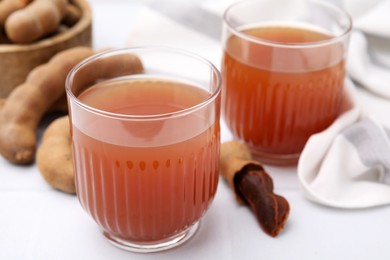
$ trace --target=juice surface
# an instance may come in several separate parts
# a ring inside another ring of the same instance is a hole
[[[119,127],[108,124],[103,121],[90,123],[81,130],[73,126],[73,144],[76,166],[77,192],[82,205],[105,230],[121,238],[139,242],[147,242],[156,241],[174,235],[199,220],[209,206],[217,189],[219,166],[219,121],[206,126],[204,115],[196,112],[176,119],[173,123],[168,119],[149,122],[122,121]],[[80,95],[79,99],[90,106],[112,112],[135,115],[163,114],[191,107],[206,99],[210,94],[203,90],[177,82],[153,80],[127,80],[116,82],[98,84]],[[186,134],[185,138],[176,137],[178,142],[161,140],[176,128],[178,135]],[[115,143],[110,142],[101,136],[107,136],[107,132],[115,136]],[[147,146],[132,145],[141,139]]]
[[[341,102],[344,76],[344,62],[343,51],[340,44],[324,44],[313,47],[294,47],[294,45],[325,41],[332,36],[306,28],[269,26],[245,29],[241,31],[250,37],[266,40],[260,43],[233,35],[226,41],[222,72],[224,85],[223,94],[223,109],[224,117],[228,126],[235,136],[245,141],[256,153],[263,154],[284,155],[299,154],[310,135],[323,130],[330,125],[339,114]],[[283,47],[280,43],[285,43],[288,47]]]

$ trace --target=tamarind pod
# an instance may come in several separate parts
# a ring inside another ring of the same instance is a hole
[[[0,26],[3,27],[7,18],[14,12],[27,6],[27,4],[32,0],[3,0],[1,1],[0,2]]]
[[[260,163],[252,159],[251,153],[246,145],[237,141],[226,142],[221,145],[220,162],[221,175],[227,180],[231,189],[235,194],[238,202],[244,204],[249,205],[264,232],[273,237],[275,237],[283,230],[290,211],[290,207],[288,201],[283,197],[274,193],[274,187],[272,178],[268,174]]]
[[[76,193],[75,184],[75,178],[73,166],[72,155],[70,132],[69,117],[66,115],[55,120],[48,126],[43,135],[41,144],[37,151],[36,162],[42,176],[48,184],[57,189],[72,194]]]
[[[9,161],[16,164],[28,164],[33,162],[36,148],[36,130],[39,123],[43,116],[58,99],[65,95],[65,83],[66,77],[70,70],[79,62],[94,54],[93,50],[87,47],[76,47],[61,52],[57,54],[47,63],[39,66],[29,73],[25,82],[13,90],[8,97],[5,104],[0,112],[0,153]]]
[[[24,8],[14,12],[9,16],[5,22],[5,30],[8,37],[12,42],[19,43],[30,43],[39,39],[49,33],[57,30],[61,21],[65,15],[66,11],[67,0],[36,0]]]
[[[84,89],[84,87],[88,87],[94,84],[96,80],[117,77],[125,75],[141,73],[143,70],[143,66],[141,60],[136,55],[125,53],[127,54],[123,54],[114,56],[109,56],[105,58],[97,60],[97,61],[80,69],[82,72],[77,74],[77,75],[74,79],[74,84],[80,86],[80,89]],[[67,101],[66,94],[57,100],[50,109],[50,111],[57,112],[67,112]],[[107,49],[99,50],[98,49],[97,53],[105,52]]]
[[[86,88],[94,84],[97,80],[104,79],[108,79],[128,75],[141,73],[144,70],[143,65],[139,57],[133,54],[127,53],[104,57],[101,57],[90,63],[84,66],[79,68],[79,72],[74,76],[73,81],[73,87],[75,91],[76,96],[82,92]]]
[[[236,173],[240,171],[245,167],[258,167],[262,169],[262,165],[259,162],[252,160],[252,156],[249,150],[245,145],[239,142],[235,141],[227,142],[221,144],[220,155],[220,171],[221,175],[225,178],[229,185],[231,189],[235,192],[237,201],[240,203],[243,203],[242,198],[238,194],[234,181]]]

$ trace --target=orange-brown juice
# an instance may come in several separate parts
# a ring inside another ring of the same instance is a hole
[[[219,165],[219,121],[204,128],[205,114],[199,111],[176,118],[174,123],[158,118],[154,120],[122,120],[117,127],[112,124],[105,124],[104,120],[111,120],[109,114],[99,119],[84,118],[83,130],[74,125],[72,131],[78,196],[82,205],[103,229],[121,238],[132,241],[147,242],[160,240],[173,235],[192,225],[199,220],[209,206],[217,189]],[[169,113],[188,108],[200,103],[211,94],[193,86],[168,80],[134,79],[121,81],[104,82],[90,88],[78,97],[85,104],[105,111],[127,115],[143,116]]]
[[[223,94],[223,111],[225,120],[235,137],[242,139],[251,147],[255,154],[289,155],[294,154],[299,154],[310,135],[323,130],[331,124],[339,114],[342,94],[344,75],[344,54],[340,44],[320,44],[333,37],[328,34],[308,28],[280,26],[266,26],[246,29],[241,32],[248,37],[240,37],[233,35],[226,40],[222,71],[224,85]]]

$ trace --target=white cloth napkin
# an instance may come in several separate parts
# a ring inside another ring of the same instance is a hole
[[[329,206],[343,208],[363,208],[390,204],[390,131],[383,126],[373,115],[367,115],[359,110],[354,93],[353,86],[350,81],[347,85],[353,105],[352,109],[346,112],[335,121],[328,129],[311,137],[305,147],[298,163],[298,177],[306,197],[315,202]],[[351,14],[354,22],[354,29],[351,36],[347,67],[349,76],[362,86],[381,97],[390,98],[390,0],[382,0],[367,1],[361,0],[334,0]]]
[[[352,16],[354,23],[354,30],[351,37],[348,59],[348,72],[351,77],[362,86],[382,97],[390,98],[390,0],[374,0],[370,1],[362,0],[342,0],[342,5]]]
[[[347,208],[359,208],[376,206],[390,203],[390,184],[389,180],[390,162],[390,152],[389,131],[385,130],[376,120],[369,116],[363,116],[358,106],[355,87],[351,81],[347,81],[345,94],[351,103],[351,108],[340,116],[333,125],[321,133],[312,136],[304,149],[298,165],[298,177],[304,193],[312,201],[329,206]],[[390,33],[386,26],[390,25],[376,26],[380,21],[374,19],[377,11],[387,10],[388,1],[375,1],[362,5],[361,1],[347,0],[335,0],[351,11],[355,21],[356,30],[352,36],[348,64],[349,73],[352,78],[379,95],[390,97],[390,91],[387,91],[387,86],[390,82],[390,72],[386,67],[386,47],[376,48],[372,47],[370,38],[374,35],[382,41],[390,43],[390,39],[380,38],[386,33]],[[175,47],[194,51],[212,62],[218,67],[220,66],[222,50],[220,40],[187,26],[184,21],[193,18],[178,7],[176,11],[181,13],[180,17],[173,19],[154,7],[144,9],[139,13],[127,42],[127,46],[150,45],[161,45]],[[232,0],[222,0],[217,2],[208,1],[202,2],[198,6],[221,17],[223,10]],[[224,135],[222,141],[231,139],[231,135]]]
[[[352,104],[351,108],[340,116],[328,129],[311,137],[305,147],[298,163],[298,177],[304,193],[306,197],[315,202],[329,206],[343,208],[362,208],[390,204],[390,130],[385,128],[371,115],[362,115],[356,101],[355,91],[352,82],[347,81],[346,90]]]

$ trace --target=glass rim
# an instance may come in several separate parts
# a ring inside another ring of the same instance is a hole
[[[154,46],[147,46],[145,47],[137,47],[119,48],[102,52],[91,56],[85,59],[72,68],[68,74],[65,83],[65,87],[66,93],[70,100],[70,102],[74,102],[79,106],[92,113],[111,118],[122,120],[134,120],[145,121],[169,119],[172,118],[190,114],[210,104],[217,98],[221,91],[222,82],[222,78],[220,73],[216,66],[206,59],[201,56],[190,51],[172,47]],[[217,81],[213,89],[208,97],[195,105],[172,112],[159,114],[143,115],[125,114],[106,111],[86,104],[80,100],[77,96],[75,96],[72,90],[71,85],[76,74],[82,67],[100,58],[102,58],[120,54],[136,54],[141,51],[147,51],[162,52],[185,56],[197,60],[210,68],[211,73],[216,76]]]
[[[275,47],[288,48],[316,47],[326,45],[332,44],[341,41],[345,37],[346,37],[350,34],[352,30],[353,22],[352,18],[349,13],[334,4],[327,2],[323,0],[305,0],[307,1],[316,3],[325,6],[333,11],[341,14],[347,19],[348,23],[347,28],[337,35],[325,40],[317,41],[313,42],[295,43],[286,43],[275,41],[258,38],[245,33],[239,30],[229,22],[228,17],[229,14],[233,9],[242,4],[246,4],[250,2],[256,2],[259,0],[244,0],[242,1],[238,1],[234,3],[227,7],[223,14],[223,22],[232,33],[237,36],[246,40],[257,44],[270,45]]]

